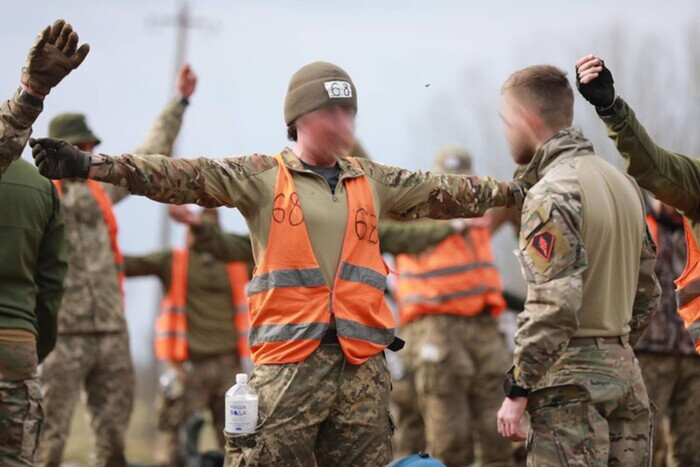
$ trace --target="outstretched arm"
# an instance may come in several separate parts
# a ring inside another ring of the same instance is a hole
[[[363,159],[359,159],[364,172],[375,181],[382,204],[382,214],[400,220],[411,220],[423,217],[438,219],[448,219],[462,217],[480,217],[490,208],[502,206],[520,206],[527,190],[519,181],[500,182],[488,177],[481,177],[461,175],[437,175],[426,172],[415,172]]]

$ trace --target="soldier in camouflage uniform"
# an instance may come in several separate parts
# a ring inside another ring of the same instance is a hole
[[[55,346],[57,313],[64,290],[67,261],[63,219],[55,188],[26,161],[18,160],[31,132],[31,127],[42,110],[44,98],[68,73],[82,62],[89,50],[87,44],[77,49],[78,35],[62,19],[43,30],[29,54],[27,65],[23,70],[22,87],[0,109],[0,226],[0,347],[0,464],[11,467],[35,465],[40,430],[43,420],[42,397],[37,367]]]
[[[299,285],[299,301],[320,290],[330,294],[330,285],[336,283],[345,235],[348,228],[350,179],[357,179],[372,197],[376,217],[362,217],[359,208],[355,213],[354,231],[363,248],[372,248],[372,261],[379,261],[375,219],[387,216],[407,220],[422,217],[444,218],[481,216],[489,207],[517,205],[523,196],[522,184],[514,182],[498,182],[490,178],[416,173],[363,159],[352,160],[343,157],[354,143],[354,118],[357,107],[357,92],[348,74],[333,64],[317,61],[298,70],[290,82],[285,107],[288,136],[297,143],[293,149],[284,149],[278,157],[259,155],[215,160],[204,158],[185,160],[162,157],[90,155],[64,142],[50,138],[30,141],[39,171],[50,178],[79,176],[123,186],[133,193],[175,204],[197,203],[206,207],[225,206],[238,208],[248,221],[254,255],[258,263],[273,243],[277,248],[285,238],[270,238],[271,227],[284,223],[292,228],[300,205],[309,243],[318,265],[311,270],[323,286]],[[393,328],[369,328],[359,320],[373,319],[372,314],[353,307],[354,325],[335,317],[336,307],[313,308],[316,313],[332,310],[327,323],[310,323],[323,334],[307,334],[304,326],[293,322],[256,328],[255,322],[273,310],[264,307],[254,310],[252,306],[250,343],[255,365],[249,384],[259,395],[259,428],[254,434],[242,436],[227,436],[227,465],[309,465],[315,459],[318,465],[385,465],[391,458],[389,403],[390,378],[381,350],[393,342]],[[274,356],[273,363],[260,365],[258,349],[271,349],[273,344],[293,353],[292,345],[311,353],[296,361]],[[387,312],[375,290],[383,290],[384,275],[372,269],[373,285],[365,288],[384,317]],[[287,209],[279,208],[276,194],[278,175],[288,180],[293,179],[295,191],[282,197]],[[361,358],[347,353],[349,329],[358,330],[357,338],[368,351]],[[266,333],[293,329],[288,338]],[[367,284],[365,274],[346,283]],[[257,292],[249,290],[249,303],[255,303]],[[285,262],[288,249],[273,259]],[[258,275],[253,277],[260,287],[268,287]],[[284,293],[273,284],[275,294]]]
[[[695,398],[700,392],[700,358],[694,348],[693,342],[685,328],[683,321],[677,312],[674,279],[682,273],[686,263],[686,249],[682,216],[672,207],[652,199],[648,219],[657,244],[657,260],[655,270],[660,282],[662,292],[659,312],[654,315],[646,330],[635,346],[635,352],[639,361],[649,396],[656,406],[654,417],[654,466],[670,465],[675,466],[700,465],[700,451],[697,446],[697,435],[700,431],[700,405]],[[663,420],[666,416],[670,421],[670,458],[667,463],[663,434]]]
[[[86,394],[88,416],[93,438],[92,465],[116,466],[125,465],[124,440],[133,401],[134,377],[118,270],[108,225],[102,209],[85,180],[71,179],[63,181],[61,203],[65,215],[69,265],[66,288],[58,324],[58,339],[55,351],[45,362],[42,376],[45,387],[45,408],[46,420],[42,434],[39,461],[42,466],[60,466],[74,408],[82,391]],[[194,90],[196,79],[188,67],[184,67],[178,78],[179,98],[168,103],[137,152],[169,154],[179,131],[188,98]],[[100,141],[88,127],[82,114],[65,114],[55,117],[50,124],[50,133],[67,139],[71,144],[87,149],[95,147]],[[111,203],[117,203],[128,195],[127,189],[105,184],[104,189]]]
[[[527,435],[528,465],[648,465],[651,437],[651,409],[639,367],[631,346],[644,330],[658,304],[660,288],[653,271],[655,259],[653,241],[645,223],[643,198],[634,181],[595,155],[591,144],[573,127],[573,92],[564,72],[552,66],[534,66],[515,73],[503,85],[501,111],[514,160],[523,166],[520,176],[534,183],[524,202],[518,256],[529,288],[525,310],[518,316],[514,365],[504,384],[505,399],[498,417],[499,433],[512,439],[524,439],[519,426],[527,405],[531,426]]]

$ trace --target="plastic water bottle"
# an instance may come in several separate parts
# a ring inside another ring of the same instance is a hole
[[[248,385],[248,376],[244,373],[240,373],[236,375],[236,384],[229,389],[225,395],[225,431],[230,435],[252,433],[256,430],[258,415],[258,396]]]

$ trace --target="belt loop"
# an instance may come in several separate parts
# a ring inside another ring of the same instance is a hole
[[[596,337],[595,339],[596,343],[596,347],[600,350],[603,350],[604,348],[604,338],[600,337]]]

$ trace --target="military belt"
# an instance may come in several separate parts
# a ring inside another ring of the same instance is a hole
[[[570,339],[568,347],[597,346],[599,347],[607,345],[619,345],[625,347],[628,343],[629,339],[629,335],[621,335],[623,336],[603,337],[575,337]]]
[[[337,333],[337,329],[333,328],[329,328],[321,339],[321,344],[326,345],[339,345],[339,341]],[[397,337],[394,337],[392,342],[388,346],[387,348],[392,351],[397,352],[404,348],[405,342],[401,339]]]

